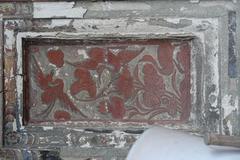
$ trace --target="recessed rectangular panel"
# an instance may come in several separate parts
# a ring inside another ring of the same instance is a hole
[[[52,41],[44,44],[43,40],[36,40],[25,45],[25,71],[27,76],[25,86],[25,119],[28,123],[55,122],[78,121],[96,121],[107,122],[111,121],[128,122],[160,123],[165,122],[175,123],[176,122],[187,120],[191,111],[190,98],[190,49],[189,41],[169,40],[91,40],[87,41],[61,40]]]

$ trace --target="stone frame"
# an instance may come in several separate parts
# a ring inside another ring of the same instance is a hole
[[[76,23],[76,27],[81,27],[79,24],[84,23],[88,25],[96,21],[94,25],[98,26],[101,34],[97,35],[94,30],[86,31],[79,30],[78,33],[71,33],[51,32],[51,30],[47,32],[31,32],[20,26],[26,23],[21,20],[5,20],[4,25],[4,31],[6,39],[4,46],[5,50],[4,57],[5,62],[10,63],[9,57],[16,56],[17,59],[11,59],[11,64],[10,68],[5,68],[4,76],[5,82],[5,110],[7,110],[15,104],[17,104],[15,110],[16,115],[5,112],[4,117],[14,116],[14,119],[6,118],[4,123],[13,122],[12,126],[8,126],[7,128],[13,128],[12,132],[16,132],[25,128],[21,121],[23,106],[22,102],[23,100],[23,84],[24,74],[22,66],[23,66],[23,48],[24,39],[28,39],[40,37],[43,38],[71,39],[98,38],[106,38],[110,37],[116,33],[122,33],[118,37],[124,38],[125,37],[133,37],[144,38],[147,34],[149,39],[154,38],[164,39],[165,38],[192,38],[199,39],[201,45],[205,43],[199,37],[208,35],[210,39],[208,43],[213,42],[214,48],[208,50],[208,55],[205,55],[206,60],[211,60],[212,65],[218,64],[218,57],[214,55],[217,49],[218,44],[216,44],[216,29],[206,30],[198,32],[197,34],[198,28],[194,27],[185,29],[185,31],[175,31],[175,29],[169,29],[166,31],[161,31],[162,27],[149,26],[147,23],[152,23],[150,17],[150,22],[147,19],[132,26],[135,31],[133,31],[130,27],[126,33],[121,29],[126,27],[124,23],[120,28],[119,31],[113,31],[113,33],[108,33],[114,26],[109,26],[109,20],[74,20]],[[206,79],[201,75],[196,75],[206,69],[197,69],[196,65],[204,66],[201,61],[197,63],[192,59],[192,67],[191,71],[192,79],[192,97],[198,97],[196,88],[198,84],[201,88],[202,82],[196,82],[196,79]],[[97,128],[108,127],[98,122],[94,124],[85,122],[82,123],[78,122],[78,124],[63,124],[59,125],[73,126],[87,128]],[[191,58],[200,57],[200,61],[202,58],[203,52],[199,53],[193,50],[197,49],[202,50],[200,45],[196,47],[194,43]],[[122,123],[118,124],[113,122],[112,126],[116,125],[121,126],[121,129],[131,127],[131,125]],[[212,78],[208,84],[219,86],[218,79]],[[113,24],[122,25],[126,20],[122,19],[110,20],[113,21],[118,21]],[[136,123],[134,128],[141,129],[148,126],[142,124],[138,124]],[[203,106],[196,106],[194,99],[193,98],[192,103],[193,110],[198,110],[198,108]],[[46,123],[43,127],[53,127],[57,126],[59,124]],[[218,75],[218,70],[217,69],[207,76]],[[135,29],[144,24],[149,31],[147,33],[142,27]],[[193,124],[186,125],[186,128],[194,128],[191,130],[195,130]],[[196,26],[205,25],[200,22],[196,24]],[[202,113],[198,119],[204,119],[203,115]],[[196,101],[202,101],[203,97],[200,99],[196,99]],[[12,97],[16,92],[16,99]],[[58,19],[57,21],[65,21],[62,19]],[[38,20],[33,19],[32,21],[38,22]],[[214,23],[211,27],[215,27]],[[165,36],[165,32],[169,34]],[[30,126],[34,128],[38,126]],[[151,34],[155,34],[151,37],[150,37]],[[217,93],[214,94],[217,98]],[[103,30],[107,31],[105,34]],[[175,35],[173,31],[177,32]],[[10,88],[15,86],[17,88]],[[53,19],[50,21],[56,21]],[[64,26],[69,24],[63,24]],[[106,29],[104,25],[108,27]],[[188,31],[190,33],[184,33]],[[16,53],[14,50],[16,47]],[[204,89],[202,92],[206,92]],[[194,123],[200,123],[199,121]],[[27,133],[28,129],[26,129]]]
[[[62,137],[62,144],[57,144],[46,143],[42,145],[33,143],[36,137],[41,137],[60,131],[65,126],[59,126],[54,129],[54,125],[46,124],[38,127],[34,126],[30,126],[24,127],[21,123],[22,111],[22,86],[21,82],[24,76],[21,67],[21,63],[22,45],[24,38],[28,39],[35,38],[79,39],[93,37],[105,38],[113,36],[124,37],[132,37],[145,38],[147,33],[149,38],[188,38],[192,39],[192,55],[191,60],[192,64],[191,81],[193,88],[191,89],[192,97],[192,105],[193,113],[197,113],[195,118],[191,118],[190,123],[184,124],[180,128],[193,132],[200,133],[205,131],[209,131],[223,133],[226,126],[223,120],[230,112],[225,113],[223,104],[228,102],[224,99],[231,91],[224,89],[226,81],[231,81],[231,86],[235,84],[234,80],[238,78],[228,76],[226,70],[228,63],[225,59],[231,43],[227,44],[228,39],[224,39],[230,34],[229,23],[229,10],[225,8],[225,15],[213,14],[212,17],[197,17],[177,18],[163,16],[153,17],[135,17],[134,21],[122,18],[104,19],[79,19],[79,17],[71,17],[68,19],[59,18],[51,19],[38,18],[29,20],[15,19],[5,19],[1,20],[2,26],[1,30],[3,37],[0,37],[4,43],[1,47],[4,52],[1,54],[4,66],[3,70],[4,74],[3,92],[1,97],[7,96],[3,99],[11,98],[7,101],[14,100],[6,113],[7,105],[5,104],[1,105],[4,119],[2,123],[3,134],[2,143],[4,140],[4,147],[14,148],[19,147],[23,149],[26,145],[31,146],[31,149],[54,149],[58,146],[67,147],[64,149],[74,146],[74,138]],[[121,129],[113,127],[107,128],[107,130],[102,130],[105,126],[100,124],[88,125],[83,125],[67,124],[68,128],[63,131],[65,135],[70,135],[75,138],[81,136],[86,139],[98,133],[109,136],[109,139],[119,134],[123,135],[122,140],[111,142],[116,144],[113,147],[120,146],[128,139],[133,139],[139,136],[135,133],[140,133],[149,126],[146,124],[139,125],[133,128],[126,124],[121,124]],[[93,26],[96,25],[98,29],[91,27],[86,30],[80,28],[87,25]],[[16,73],[11,74],[16,60],[17,59]],[[177,128],[177,126],[172,126],[168,124],[160,124],[168,127]],[[112,24],[119,25],[117,31]],[[95,145],[102,146],[101,141]],[[185,26],[190,20],[192,24]],[[62,135],[56,137],[60,140]],[[85,142],[81,148],[84,149]],[[107,147],[112,146],[107,143]],[[12,109],[17,111],[13,113]],[[238,41],[235,37],[233,40]],[[15,100],[14,94],[17,95]],[[126,26],[129,30],[125,30]],[[232,107],[232,111],[236,109]],[[40,135],[36,135],[37,131]],[[4,65],[9,63],[9,66]]]

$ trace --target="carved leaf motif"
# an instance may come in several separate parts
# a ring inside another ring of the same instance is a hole
[[[189,103],[187,103],[191,101],[190,98],[190,83],[190,59],[188,58],[190,54],[190,48],[188,43],[181,45],[180,51],[177,56],[177,59],[179,63],[180,63],[183,68],[183,72],[185,73],[184,78],[181,82],[179,88],[179,90],[181,94],[182,106],[185,111],[186,109],[186,112],[183,112],[181,116],[181,119],[187,119],[185,118],[189,117],[190,111],[190,107],[191,107]]]
[[[66,112],[66,111],[59,110],[55,112],[54,115],[54,119],[57,121],[68,121],[72,118],[71,117],[70,113]]]
[[[89,57],[93,60],[99,63],[102,62],[103,62],[104,58],[104,56],[105,50],[102,48],[95,47],[97,48],[92,48],[88,53]]]
[[[126,112],[123,99],[119,97],[115,96],[114,96],[109,99],[111,100],[105,100],[100,102],[98,106],[98,111],[103,114],[110,113],[111,113],[112,117],[116,119],[123,119],[125,112]]]
[[[66,93],[65,94],[63,89],[64,87],[64,83],[62,79],[56,78],[58,79],[53,79],[53,73],[47,74],[46,75],[43,73],[36,60],[34,56],[33,59],[34,63],[32,64],[34,76],[34,79],[36,83],[43,91],[41,95],[42,104],[43,103],[48,105],[48,108],[43,111],[42,114],[49,114],[51,111],[52,107],[57,99],[58,100],[59,100],[62,106],[66,108],[77,112],[84,116],[79,109],[75,106]]]
[[[37,73],[35,78],[38,83],[37,83],[40,88],[44,90],[45,88],[46,90],[49,86],[48,85],[51,81],[52,83],[53,78],[51,74],[47,74],[46,76],[41,72],[39,72]]]
[[[59,99],[62,103],[62,104],[64,107],[73,111],[79,112],[83,117],[87,117],[81,113],[81,112],[74,104],[70,99],[66,93],[63,93],[59,95]]]
[[[98,108],[99,106],[98,110],[100,113],[104,113],[103,114],[108,112],[108,104],[107,106],[105,101],[101,101],[103,102],[100,102]]]
[[[47,89],[49,87],[48,85],[51,81],[52,83],[53,77],[53,75],[51,74],[47,74],[45,75],[39,66],[37,61],[36,61],[35,57],[32,57],[32,59],[34,62],[32,65],[32,71],[34,80],[38,86],[39,87],[43,90]]]
[[[76,81],[71,85],[70,92],[73,95],[75,95],[80,92],[84,90],[87,91],[90,97],[93,98],[96,96],[96,85],[94,81],[92,79],[89,71],[83,68],[79,68],[75,70],[74,75],[76,79],[77,77],[77,81]]]
[[[190,70],[190,61],[188,57],[189,57],[190,49],[189,44],[187,43],[183,44],[182,45],[180,48],[180,51],[177,55],[178,64],[182,64],[181,65],[183,68],[180,69],[186,72],[188,70]]]
[[[145,64],[143,68],[144,77],[144,81],[145,87],[144,85],[145,91],[143,95],[144,102],[146,106],[152,107],[158,105],[160,105],[160,97],[163,93],[165,89],[165,85],[162,77],[159,75],[158,74],[156,70],[152,64]]]
[[[119,71],[120,67],[121,67],[120,60],[118,57],[119,56],[114,55],[113,53],[109,51],[107,57],[109,65],[110,64],[114,66],[114,71],[117,71],[115,72]]]
[[[142,50],[138,51],[122,50],[124,51],[122,51],[118,54],[119,60],[120,58],[121,63],[125,64],[128,63],[136,57]]]
[[[156,70],[152,64],[145,64],[143,68],[144,77],[144,81],[145,87],[147,91],[156,92],[156,93],[163,92],[165,89],[165,85],[162,77],[158,74]]]
[[[171,99],[169,104],[167,106],[168,110],[168,114],[172,116],[173,116],[177,113],[178,107],[176,106],[178,106],[176,102],[176,100],[172,99]]]
[[[104,89],[104,87],[108,87],[109,83],[110,85],[111,79],[111,74],[108,69],[103,69],[100,75],[100,84]]]
[[[133,86],[133,79],[129,70],[128,67],[124,67],[123,70],[120,75],[117,81],[117,87],[120,92],[124,97],[124,98],[128,98],[132,95],[134,87]]]
[[[119,71],[120,67],[123,65],[128,63],[136,57],[142,50],[138,51],[134,51],[124,50],[120,52],[116,55],[114,55],[110,50],[108,53],[108,63],[109,63],[114,66],[115,71]]]
[[[105,50],[102,48],[101,48],[95,47],[97,48],[93,48],[89,50],[88,54],[89,58],[81,62],[77,62],[75,63],[67,62],[74,66],[80,68],[84,68],[88,70],[96,70],[97,66],[98,68],[99,63],[102,63],[104,61],[105,55]]]
[[[151,62],[151,63],[156,65],[156,62],[152,56],[148,55],[144,55],[141,61],[150,62]]]
[[[50,88],[48,89],[42,93],[41,98],[42,102],[45,104],[49,104],[54,101],[55,101],[57,97],[56,96],[54,92],[55,92],[54,88]]]
[[[161,73],[165,75],[169,75],[173,72],[174,68],[173,61],[173,52],[174,48],[170,42],[171,41],[168,41],[164,42],[160,44],[159,43],[158,52],[158,60],[162,68],[161,69]]]
[[[125,113],[126,109],[125,111],[125,107],[124,104],[123,99],[122,99],[119,97],[115,97],[117,96],[113,97],[112,96],[110,105],[109,110],[111,113],[113,118],[119,119],[123,119],[123,117]]]
[[[105,50],[101,48],[99,48],[95,47],[97,48],[92,48],[88,53],[88,54],[90,58],[80,63],[80,67],[87,68],[85,69],[95,70],[97,68],[98,64],[104,61],[104,54]]]
[[[48,81],[48,86],[44,91],[42,94],[41,98],[42,98],[43,103],[48,104],[49,104],[54,101],[56,100],[61,93],[63,93],[63,87],[64,85],[63,80],[59,79],[56,79],[56,80],[49,82]]]
[[[143,97],[144,104],[149,107],[154,107],[152,108],[160,106],[160,102],[161,103],[159,98],[158,95],[155,94],[150,92],[144,92]]]

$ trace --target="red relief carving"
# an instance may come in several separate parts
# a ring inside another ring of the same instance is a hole
[[[63,66],[64,62],[63,60],[64,56],[64,53],[60,50],[51,50],[47,52],[47,55],[49,62],[56,65],[57,68],[58,66],[58,68]]]
[[[29,79],[34,79],[27,84],[31,86],[30,93],[38,94],[34,97],[30,97],[30,122],[35,123],[46,121],[67,121],[71,120],[76,121],[88,120],[100,121],[115,120],[127,122],[137,121],[138,122],[162,122],[166,121],[172,123],[187,120],[191,111],[190,104],[190,46],[188,42],[177,42],[169,40],[165,41],[158,40],[142,43],[131,41],[131,43],[111,43],[101,46],[90,45],[87,47],[76,46],[67,53],[62,50],[66,50],[67,46],[60,46],[58,50],[49,49],[43,46],[33,46],[39,53],[32,52],[29,69],[31,73]],[[54,65],[50,67],[46,62],[46,61]],[[36,56],[40,56],[39,60],[36,60]],[[81,55],[75,55],[81,51]]]
[[[167,42],[162,42],[164,43],[159,44],[158,51],[158,60],[161,66],[160,73],[162,73],[164,75],[169,75],[169,74],[173,73],[174,68],[173,61],[173,54],[174,48],[171,43]]]
[[[114,66],[114,68],[116,72],[119,71],[120,67],[125,64],[126,64],[133,59],[138,55],[138,52],[134,51],[125,51],[125,50],[120,52],[116,55],[114,55],[110,50],[107,55],[108,59],[108,63]]]
[[[160,98],[163,94],[164,96],[165,86],[162,77],[158,75],[156,70],[152,64],[145,64],[143,68],[144,80],[143,90],[144,90],[143,96],[144,104],[147,106],[152,107],[159,106],[161,102]]]
[[[186,59],[190,59],[189,56],[190,51],[190,47],[186,44],[185,44],[181,46],[181,48],[180,52],[177,57],[178,63],[177,62],[178,69],[181,73],[185,74],[184,79],[180,82],[180,86],[179,88],[181,103],[182,101],[183,110],[186,110],[186,112],[182,112],[181,120],[182,118],[183,120],[188,118],[190,113],[190,107],[189,103],[191,100],[190,96],[191,98],[190,92],[186,91],[186,89],[189,89],[190,91],[190,60],[186,60]],[[181,67],[182,64],[182,69]]]
[[[84,61],[80,62],[73,63],[69,62],[67,62],[74,66],[78,68],[82,68],[88,70],[96,70],[99,64],[99,63],[103,62],[104,58],[104,52],[105,52],[103,48],[99,48],[95,47],[97,48],[92,48],[88,53],[89,58]]]
[[[120,119],[122,119],[125,113],[125,108],[123,99],[122,99],[118,97],[111,97],[111,103],[109,107],[109,111],[111,112],[113,118]]]
[[[57,121],[69,121],[71,118],[71,116],[68,112],[59,110],[60,111],[56,111],[54,114],[54,119]]]
[[[74,82],[71,86],[70,91],[73,96],[83,90],[87,91],[90,97],[94,98],[96,95],[96,85],[94,81],[92,79],[90,73],[87,69],[79,67],[79,68],[75,70],[74,75],[77,80],[77,81]]]
[[[56,78],[58,79],[53,79],[53,73],[47,74],[45,75],[42,71],[38,64],[38,63],[34,57],[33,60],[33,64],[32,62],[33,67],[34,79],[36,83],[42,91],[41,98],[42,103],[48,105],[47,109],[43,110],[40,114],[41,115],[48,115],[50,111],[51,111],[55,104],[56,100],[60,101],[62,107],[70,109],[73,111],[81,113],[81,115],[85,117],[85,116],[73,103],[69,98],[67,94],[63,92],[64,83],[62,79]],[[60,53],[58,52],[53,52],[56,53]]]
[[[118,90],[120,93],[121,94],[122,94],[125,99],[129,98],[133,93],[133,77],[132,77],[130,72],[127,66],[126,65],[123,69],[123,71],[121,72],[119,77],[116,82],[116,86]]]

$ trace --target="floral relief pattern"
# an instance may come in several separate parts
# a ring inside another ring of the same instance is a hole
[[[189,42],[168,40],[143,41],[139,42],[137,40],[132,42],[111,43],[99,45],[88,45],[60,46],[56,47],[35,45],[29,46],[29,79],[28,83],[30,96],[29,105],[30,122],[35,123],[47,121],[65,121],[76,120],[80,121],[85,120],[103,120],[124,121],[128,122],[135,121],[141,121],[145,122],[155,121],[160,122],[165,121],[174,122],[187,120],[191,111],[190,104],[190,47]]]

